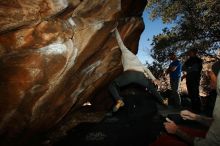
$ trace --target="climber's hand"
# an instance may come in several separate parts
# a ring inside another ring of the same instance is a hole
[[[110,30],[111,33],[115,31],[117,28],[118,24],[117,20],[114,25],[113,23],[113,27],[111,31]]]

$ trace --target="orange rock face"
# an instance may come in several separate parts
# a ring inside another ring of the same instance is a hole
[[[37,0],[33,1],[25,0],[0,1],[0,99],[0,134],[6,139],[14,138],[20,140],[36,133],[45,131],[60,122],[70,109],[80,107],[93,94],[108,84],[121,70],[120,57],[120,52],[113,34],[111,32],[115,26],[115,22],[119,23],[118,28],[127,46],[136,52],[140,35],[143,29],[143,23],[141,17],[142,12],[146,4],[145,0],[140,1],[124,0],[85,0],[81,1],[77,0],[68,3],[67,0]]]

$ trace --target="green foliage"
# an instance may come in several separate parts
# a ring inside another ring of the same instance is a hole
[[[218,0],[158,0],[149,0],[146,8],[150,13],[150,18],[153,20],[161,17],[164,23],[169,23],[173,22],[177,25],[170,29],[164,29],[162,33],[156,36],[154,36],[153,41],[152,57],[160,63],[166,63],[167,55],[170,52],[177,52],[180,56],[187,50],[193,48],[198,48],[199,52],[205,55],[216,52],[214,51],[220,48],[220,1]]]
[[[152,65],[147,63],[146,64],[148,68],[156,78],[159,78],[163,76],[163,72],[164,68],[161,64],[155,61],[154,61]]]

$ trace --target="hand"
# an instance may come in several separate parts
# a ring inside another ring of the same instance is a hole
[[[118,24],[117,20],[113,26],[113,29],[110,31],[111,33],[115,31],[117,28]]]
[[[153,83],[158,86],[160,83],[160,81],[156,79],[152,81],[154,82]]]
[[[185,73],[181,78],[181,81],[186,78],[186,77]]]
[[[163,100],[163,105],[168,106],[168,98],[164,99]]]
[[[181,78],[181,81],[183,81],[185,77],[183,75]]]
[[[185,120],[196,120],[197,116],[196,114],[191,112],[187,110],[184,110],[180,112],[181,117]]]
[[[167,132],[171,134],[175,134],[177,131],[178,127],[173,121],[168,118],[166,118],[167,122],[164,122],[164,126]]]

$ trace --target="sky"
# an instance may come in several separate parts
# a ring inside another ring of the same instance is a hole
[[[148,63],[152,63],[153,60],[151,56],[150,55],[150,51],[152,47],[151,45],[153,37],[153,36],[158,34],[162,32],[162,29],[166,27],[169,28],[173,25],[169,24],[163,24],[161,19],[158,19],[153,21],[149,20],[148,16],[148,12],[145,10],[142,16],[144,21],[145,27],[145,28],[141,35],[139,43],[138,51],[137,55],[140,61],[144,64],[145,64],[147,60]]]

